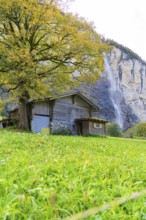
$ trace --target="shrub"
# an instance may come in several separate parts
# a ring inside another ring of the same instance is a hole
[[[57,129],[56,128],[53,132],[53,135],[65,135],[69,136],[72,135],[72,131],[70,129],[66,127],[61,127]]]
[[[125,133],[126,134],[139,137],[146,137],[146,122],[141,122],[137,124],[128,129]]]
[[[139,137],[146,137],[146,122],[142,122],[138,124],[137,123],[136,130],[136,135]]]
[[[121,129],[119,125],[116,123],[111,123],[107,125],[107,135],[115,137],[121,137],[122,135]]]
[[[106,135],[102,134],[92,134],[94,133],[86,135],[84,136],[89,137],[93,137],[102,138],[106,138]]]
[[[127,129],[124,133],[125,135],[136,136],[136,126],[138,125],[135,125]]]

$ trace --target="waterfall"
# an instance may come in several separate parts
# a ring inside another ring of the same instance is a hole
[[[115,121],[122,129],[123,127],[123,121],[121,108],[120,103],[119,97],[121,93],[120,89],[119,91],[119,86],[112,70],[108,59],[106,55],[105,57],[105,68],[107,73],[107,77],[109,81],[110,85],[109,91],[110,99],[114,108],[115,112]]]

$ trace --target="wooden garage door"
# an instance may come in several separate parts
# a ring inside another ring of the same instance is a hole
[[[32,132],[37,133],[41,133],[41,129],[44,128],[49,128],[50,126],[50,117],[48,116],[42,116],[34,115],[31,123],[31,128]]]

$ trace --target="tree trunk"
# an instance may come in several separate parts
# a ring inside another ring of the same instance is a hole
[[[18,129],[27,130],[29,130],[28,116],[27,113],[27,101],[25,99],[21,98],[19,101],[20,105],[19,104],[18,115]]]

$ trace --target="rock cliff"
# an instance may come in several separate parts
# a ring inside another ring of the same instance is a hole
[[[80,90],[85,93],[89,97],[91,97],[94,101],[100,108],[99,112],[94,115],[103,118],[112,122],[117,122],[121,126],[123,130],[125,130],[132,125],[141,121],[146,121],[146,63],[137,55],[130,50],[125,48],[118,44],[115,44],[109,55],[108,53],[105,58],[105,72],[101,75],[101,79],[93,85],[84,85]]]

